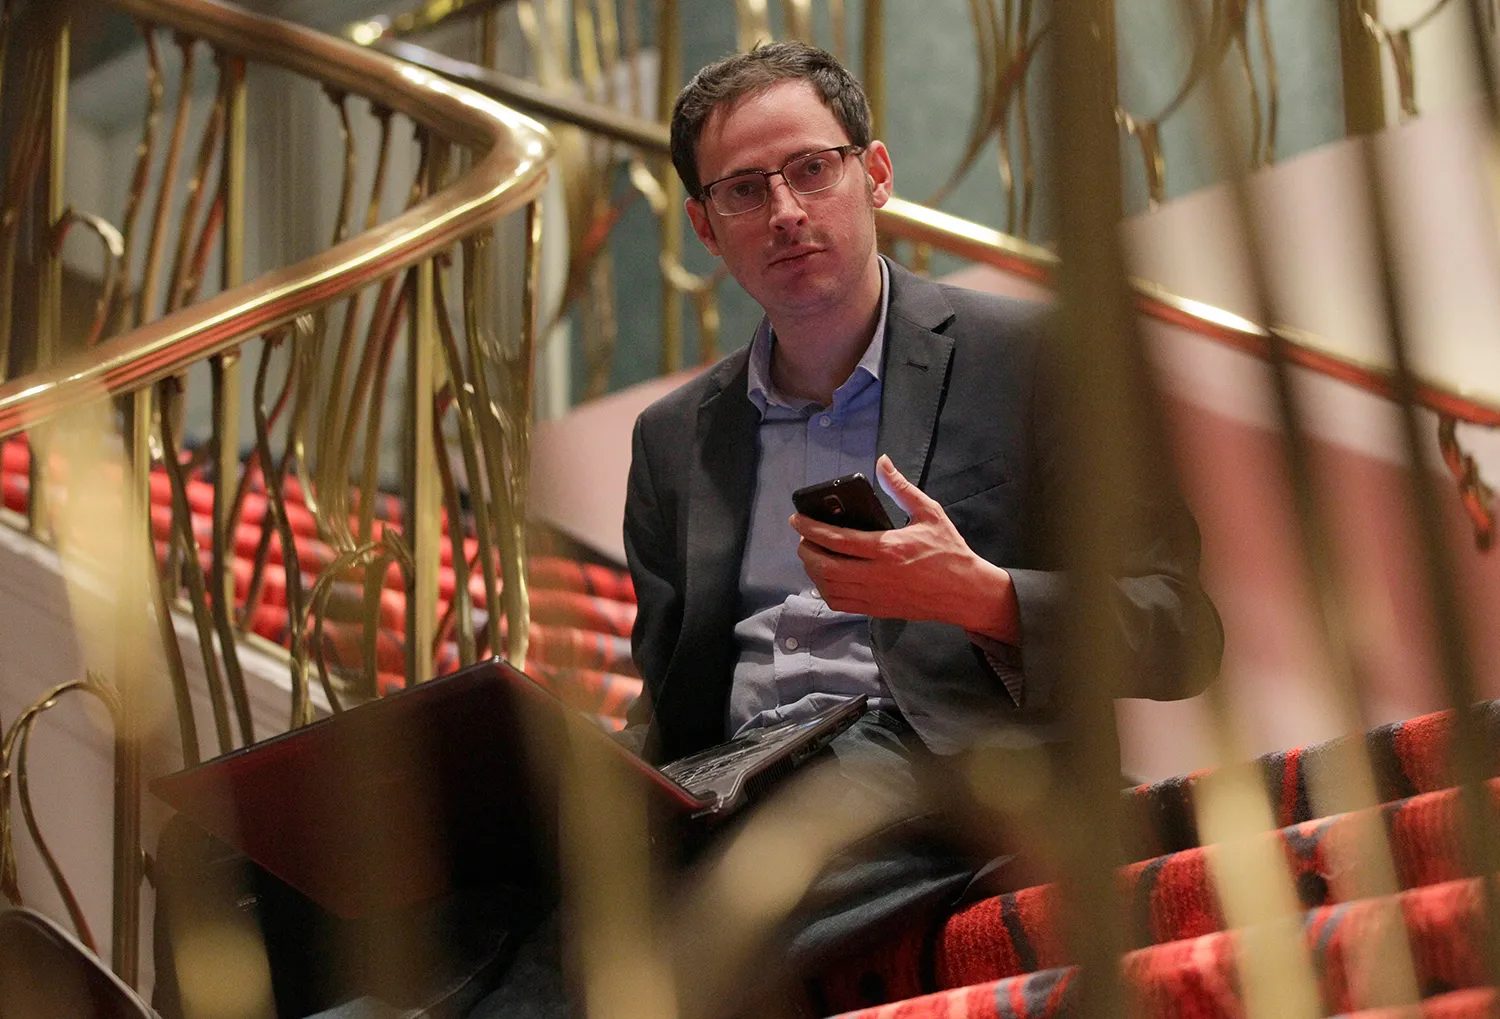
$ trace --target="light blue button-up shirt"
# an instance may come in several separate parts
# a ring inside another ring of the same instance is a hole
[[[831,406],[784,397],[772,385],[770,367],[775,337],[764,319],[751,342],[748,370],[748,395],[760,413],[758,464],[750,523],[739,581],[741,619],[734,631],[738,652],[726,722],[727,734],[810,715],[834,701],[860,693],[872,697],[871,707],[893,706],[871,650],[868,616],[831,610],[817,593],[796,553],[799,537],[789,524],[794,489],[860,471],[875,483],[876,445],[880,418],[881,370],[889,295],[889,270],[881,259],[882,288],[879,317],[871,341],[851,376],[835,390]]]

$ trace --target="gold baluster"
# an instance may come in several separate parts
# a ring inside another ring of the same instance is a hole
[[[49,103],[44,90],[50,88],[46,48],[37,46],[28,49],[26,63],[22,73],[22,109],[12,145],[5,161],[3,190],[0,194],[0,381],[8,377],[12,360],[14,297],[17,280],[19,248],[22,225],[44,154]]]
[[[181,462],[176,423],[181,420],[182,380],[175,375],[158,384],[159,422],[163,466],[171,487],[172,527],[173,535],[168,540],[176,542],[182,553],[181,568],[189,594],[189,606],[196,628],[220,753],[227,753],[233,746],[228,704],[214,648],[213,628],[198,544],[193,528],[191,508],[187,500],[185,475]]]
[[[289,457],[284,451],[279,463],[272,451],[270,419],[266,404],[266,385],[273,353],[285,341],[290,347],[285,387],[289,394],[307,368],[301,361],[296,328],[279,330],[265,337],[255,379],[252,406],[254,415],[258,456],[261,463],[267,502],[265,527],[274,526],[283,555],[288,621],[289,668],[292,687],[291,728],[309,724],[313,718],[307,670],[308,660],[301,574],[294,534],[289,523],[283,489]],[[296,427],[295,419],[304,413],[306,386],[300,386],[295,392],[292,432]]]
[[[1299,933],[1302,911],[1285,860],[1265,835],[1277,826],[1263,783],[1238,746],[1224,689],[1215,683],[1205,700],[1212,717],[1211,731],[1226,763],[1222,781],[1210,785],[1198,811],[1205,844],[1224,845],[1223,861],[1214,867],[1214,880],[1232,927],[1248,932],[1239,949],[1248,1012],[1255,1016],[1321,1015],[1313,966]],[[1335,569],[1332,536],[1314,474],[1313,453],[1281,334],[1268,331],[1268,356],[1297,524],[1295,549],[1307,564],[1308,591],[1316,608],[1339,728],[1347,733],[1360,730],[1363,716],[1355,668],[1357,656]],[[1364,975],[1355,1008],[1415,1003],[1418,989],[1399,908],[1379,901],[1400,889],[1378,810],[1350,817],[1351,842],[1329,847],[1335,861],[1358,857],[1364,866],[1346,868],[1334,862],[1329,875],[1337,902],[1372,898],[1380,920],[1352,950]],[[1242,238],[1249,288],[1260,321],[1281,319],[1268,274],[1271,254],[1254,210],[1246,179],[1258,159],[1259,136],[1243,149],[1230,127],[1234,120],[1221,70],[1209,75],[1209,140],[1217,175],[1228,180],[1236,223],[1230,230]],[[1377,807],[1380,799],[1362,741],[1351,740],[1330,750],[1328,763],[1308,764],[1307,777],[1315,815],[1322,816]],[[1191,0],[1181,0],[1183,19],[1191,25],[1199,10]],[[1358,887],[1347,875],[1362,874]]]
[[[796,40],[811,43],[813,39],[811,9],[811,0],[782,0],[782,5],[786,37]]]
[[[126,399],[123,503],[124,515],[122,566],[117,607],[115,678],[121,698],[115,754],[112,959],[116,973],[133,986],[138,978],[142,835],[140,798],[142,765],[140,741],[144,685],[153,671],[145,635],[151,630],[145,618],[149,605],[165,655],[172,685],[184,765],[193,765],[199,761],[198,737],[184,663],[170,615],[167,595],[156,572],[150,513],[150,425],[152,418],[152,399],[149,387]]]
[[[31,737],[37,722],[63,698],[72,693],[89,693],[105,705],[114,724],[117,743],[120,738],[118,702],[112,690],[95,675],[89,674],[85,679],[57,685],[21,713],[9,731],[0,731],[4,738],[0,745],[0,873],[5,874],[0,890],[17,905],[24,905],[14,879],[14,830],[9,811],[10,787],[13,780],[26,827],[81,942],[91,951],[98,955],[98,948],[77,896],[65,876],[37,820],[29,788],[29,754]]]
[[[444,382],[434,406],[433,434],[436,447],[435,458],[440,478],[454,580],[453,595],[436,628],[432,653],[435,658],[448,635],[452,632],[457,647],[459,666],[465,667],[477,661],[473,623],[472,601],[469,590],[472,568],[465,544],[466,533],[462,501],[450,458],[444,428],[447,404],[456,403],[455,394],[460,387],[450,376]],[[444,334],[446,313],[442,306],[442,292],[439,286],[434,297],[445,351],[452,345],[451,337]],[[470,480],[471,492],[477,479]],[[455,415],[462,421],[462,414]]]
[[[44,224],[36,236],[37,286],[37,318],[33,369],[50,366],[59,353],[62,309],[62,252],[52,244],[52,238],[63,218],[65,209],[64,192],[70,52],[70,28],[68,20],[61,20],[56,24],[50,47],[50,97],[47,133],[47,170],[40,210]],[[34,429],[30,434],[30,496],[28,507],[30,533],[40,540],[49,540],[51,535],[47,485],[48,465],[48,429]]]
[[[470,475],[470,492],[478,544],[477,556],[486,593],[486,644],[491,653],[499,653],[502,645],[498,635],[502,609],[497,568],[500,552],[498,537],[503,524],[497,511],[503,497],[504,467],[494,421],[488,366],[496,348],[491,332],[493,320],[484,297],[490,292],[490,234],[481,233],[465,239],[462,299],[469,367],[466,377],[473,389],[458,392],[460,415],[468,406],[468,427],[460,420],[460,438],[464,449],[466,470]],[[462,361],[456,350],[449,355],[452,364]]]
[[[410,311],[410,290],[403,286],[393,308],[388,300],[396,281],[392,279],[381,293],[377,308],[391,308],[391,313],[380,329],[373,318],[359,377],[366,388],[358,388],[351,406],[351,420],[356,417],[367,395],[366,424],[360,493],[358,542],[362,544],[373,540],[374,494],[378,486],[380,432],[391,361],[397,336],[406,316]],[[389,156],[390,135],[387,126],[390,111],[376,110],[382,120],[381,151],[378,159],[369,216],[373,220],[384,190]],[[419,137],[421,167],[415,177],[408,194],[407,209],[416,204],[424,192],[423,181],[430,155],[428,135],[423,131]],[[339,476],[347,488],[349,471],[346,466]]]
[[[239,518],[234,505],[235,482],[240,474],[239,435],[241,360],[238,350],[211,360],[213,396],[213,492],[212,585],[216,627],[244,744],[254,743],[254,727],[238,653],[233,624],[235,585],[230,563],[234,553],[233,534]],[[218,56],[226,120],[221,157],[221,176],[218,199],[223,212],[223,245],[221,253],[221,287],[227,291],[243,282],[244,266],[246,123],[247,101],[244,61],[220,52]]]
[[[641,30],[637,0],[622,0],[624,6],[623,23],[625,55],[630,94],[628,110],[631,116],[642,116],[646,100],[643,90],[639,58],[641,51]],[[660,121],[665,120],[665,114],[658,111],[655,120]]]
[[[205,191],[205,186],[212,162],[221,148],[220,139],[223,132],[228,98],[221,82],[208,122],[200,139],[199,150],[186,186],[185,206],[179,220],[178,237],[168,281],[164,310],[169,313],[182,307],[187,303],[194,284],[190,252],[194,251],[194,232]],[[205,236],[213,218],[211,214],[204,230]]]
[[[137,322],[148,322],[156,318],[156,297],[167,231],[167,222],[170,214],[178,169],[191,111],[195,62],[195,47],[193,41],[184,35],[179,34],[174,38],[182,54],[182,67],[177,108],[160,181],[138,301]]]
[[[1386,324],[1386,353],[1392,366],[1391,388],[1398,407],[1407,491],[1413,510],[1424,593],[1432,614],[1440,674],[1452,716],[1452,757],[1462,811],[1461,850],[1467,872],[1480,877],[1487,915],[1500,917],[1500,895],[1496,875],[1500,867],[1500,848],[1485,779],[1491,774],[1490,743],[1475,709],[1477,691],[1464,614],[1454,580],[1457,573],[1434,480],[1427,466],[1427,455],[1418,414],[1418,383],[1410,356],[1411,347],[1404,323],[1409,319],[1398,287],[1388,197],[1376,146],[1362,145],[1365,214],[1372,230],[1380,290],[1380,312]],[[1500,982],[1500,940],[1491,931],[1481,938],[1486,981],[1493,986]]]
[[[1019,45],[1024,48],[1026,62],[1019,70],[1015,85],[1019,142],[1022,173],[1019,233],[1022,238],[1030,238],[1035,200],[1035,159],[1033,147],[1029,99],[1030,59],[1035,50],[1031,29],[1034,0],[1022,0],[1018,17],[1016,35]]]
[[[342,441],[339,426],[343,424],[349,363],[354,353],[363,291],[358,289],[345,301],[340,339],[320,404],[316,442],[317,458],[310,495],[320,534],[337,547],[355,543],[349,532],[347,497],[347,466],[342,459]],[[344,151],[339,207],[332,236],[335,244],[346,238],[352,220],[357,160],[357,150],[348,110],[348,98],[345,93],[330,91],[327,95],[337,108]],[[389,141],[389,116],[379,116],[380,129],[379,160],[384,161]],[[372,188],[364,222],[371,224],[378,214],[381,192]],[[375,181],[383,183],[383,171],[378,164]]]
[[[164,86],[155,30],[152,25],[142,22],[139,26],[143,40],[147,63],[147,100],[140,140],[137,145],[134,169],[127,193],[121,231],[124,241],[124,254],[120,268],[122,284],[117,299],[117,310],[113,332],[118,333],[127,331],[139,323],[137,304],[131,291],[135,229],[150,181],[150,174],[164,95]]]
[[[873,137],[881,137],[884,131],[886,98],[884,44],[884,0],[866,0],[862,33],[861,53],[862,77],[871,110]]]
[[[767,0],[736,0],[737,32],[737,49],[742,52],[749,51],[759,44],[771,41],[773,37],[770,28]],[[667,119],[670,111],[667,107],[659,110],[658,118],[663,121]]]
[[[438,376],[439,341],[436,327],[434,261],[428,260],[416,266],[409,285],[412,293],[408,322],[406,431],[403,488],[403,518],[415,567],[407,580],[405,646],[407,684],[422,683],[433,676],[441,534],[441,480],[435,459],[438,454],[434,424]],[[446,163],[446,145],[430,138],[423,194],[437,191]],[[452,563],[457,583],[462,581],[462,555]],[[374,491],[361,492],[362,503],[374,501]],[[450,520],[450,527],[461,528],[461,520]],[[366,449],[367,461],[373,451]]]
[[[1129,513],[1123,510],[1142,464],[1135,448],[1139,407],[1128,387],[1138,377],[1139,351],[1116,232],[1122,215],[1119,148],[1112,116],[1115,79],[1112,0],[1057,4],[1052,90],[1052,143],[1060,176],[1060,193],[1071,197],[1057,211],[1061,255],[1056,339],[1062,343],[1065,376],[1078,382],[1067,406],[1078,438],[1071,445],[1083,459],[1069,467],[1070,600],[1062,688],[1067,702],[1057,706],[1073,749],[1054,777],[1057,803],[1057,863],[1065,879],[1068,944],[1079,963],[1079,1014],[1108,1017],[1125,1015],[1118,962],[1125,948],[1115,873],[1119,850],[1118,766],[1112,741],[1097,738],[1115,724],[1109,692],[1120,688],[1120,661],[1106,636],[1112,632],[1109,578],[1117,573]]]
[[[115,227],[100,217],[75,210],[72,206],[67,206],[53,231],[52,246],[54,254],[60,256],[66,239],[74,225],[83,225],[100,240],[105,256],[99,297],[96,301],[94,318],[86,335],[78,346],[88,350],[100,341],[108,324],[120,282],[120,265],[124,252],[124,239]]]
[[[682,71],[680,0],[658,0],[658,20],[657,33],[659,60],[657,109],[659,118],[666,118],[681,87]],[[662,260],[680,264],[683,245],[683,223],[682,190],[669,156],[658,158],[656,174],[665,194],[664,208],[659,218],[660,251]],[[661,287],[662,315],[662,344],[658,368],[660,374],[667,374],[680,370],[683,364],[683,332],[682,299],[677,289],[664,276]]]
[[[478,18],[477,30],[479,39],[479,62],[481,66],[492,70],[498,68],[498,11],[493,7],[489,7]]]
[[[506,649],[508,659],[523,669],[528,655],[530,623],[526,518],[529,483],[530,439],[533,402],[540,285],[542,213],[540,199],[527,205],[521,327],[514,353],[504,361],[509,428],[506,475],[502,489],[506,495],[502,507],[503,530],[501,536],[502,567],[504,571],[503,594],[508,625]]]
[[[1279,74],[1270,32],[1269,19],[1265,0],[1254,0],[1258,32],[1261,44],[1261,56],[1266,77],[1267,103],[1264,134],[1260,149],[1256,155],[1256,166],[1272,165],[1276,162],[1277,138],[1279,130],[1280,90]]]
[[[1376,0],[1345,0],[1339,4],[1340,40],[1346,133],[1352,136],[1374,133],[1385,128],[1387,121],[1382,80],[1380,42],[1367,25],[1375,17]]]
[[[6,59],[11,41],[12,27],[16,0],[0,0],[0,109],[3,109],[4,86],[6,63]],[[3,378],[3,372],[0,372],[0,378]]]

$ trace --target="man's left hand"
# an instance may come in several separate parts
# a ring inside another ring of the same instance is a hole
[[[887,456],[882,455],[876,464],[882,486],[911,518],[906,526],[890,530],[869,532],[837,527],[795,513],[789,522],[802,538],[797,549],[807,573],[830,608],[877,617],[949,623],[1005,643],[1019,644],[1019,611],[1008,572],[973,553],[941,506],[901,475]]]

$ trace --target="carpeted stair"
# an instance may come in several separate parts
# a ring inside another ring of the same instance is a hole
[[[1283,828],[1267,835],[1282,851],[1304,914],[1303,925],[1323,977],[1327,1015],[1354,1007],[1339,975],[1344,943],[1375,908],[1367,900],[1341,901],[1339,889],[1367,887],[1376,868],[1351,848],[1360,826],[1377,812],[1387,837],[1411,941],[1424,995],[1483,982],[1482,974],[1463,960],[1479,960],[1481,918],[1475,884],[1464,880],[1457,790],[1451,787],[1451,719],[1445,712],[1374,728],[1364,735],[1384,806],[1352,814],[1312,818],[1306,784],[1309,771],[1341,747],[1341,740],[1269,755],[1257,762]],[[818,1011],[828,1015],[906,998],[906,1011],[868,1011],[859,1015],[950,1016],[1067,1015],[1066,963],[1055,887],[1043,885],[979,901],[959,909],[931,929],[894,931],[881,943],[828,969],[808,990]],[[1146,1014],[1164,1016],[1235,1016],[1241,1014],[1237,990],[1230,1006],[1212,1006],[1218,986],[1237,987],[1233,944],[1211,876],[1215,847],[1196,845],[1191,800],[1202,774],[1137,787],[1125,794],[1137,848],[1184,847],[1130,864],[1120,871],[1121,901],[1129,904],[1128,935],[1138,949],[1125,959],[1124,971]],[[1480,715],[1494,745],[1500,722],[1500,703],[1484,704]],[[1491,803],[1500,804],[1500,779],[1487,784]],[[981,998],[976,986],[992,990],[992,1004],[979,1008]]]

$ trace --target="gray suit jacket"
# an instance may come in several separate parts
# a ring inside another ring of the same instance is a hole
[[[1065,583],[1055,522],[1067,463],[1055,374],[1044,361],[1046,316],[1040,306],[930,283],[892,264],[878,446],[904,475],[940,503],[976,554],[1010,571],[1021,610],[1023,680],[1019,704],[962,629],[943,624],[877,618],[870,623],[874,653],[894,699],[919,736],[937,753],[955,752],[1001,725],[1024,725],[1045,740],[1054,734]],[[632,725],[651,723],[648,754],[668,760],[724,741],[727,700],[737,653],[732,631],[740,616],[738,582],[756,477],[758,415],[747,395],[747,350],[742,349],[645,410],[636,423],[625,514],[625,544],[639,606],[632,643],[646,691],[631,713]],[[1168,481],[1140,501],[1141,539],[1116,583],[1120,650],[1131,657],[1133,683],[1116,695],[1173,698],[1193,693],[1216,672],[1222,637],[1216,612],[1198,585],[1198,535],[1190,516]],[[887,499],[894,520],[905,518]]]

